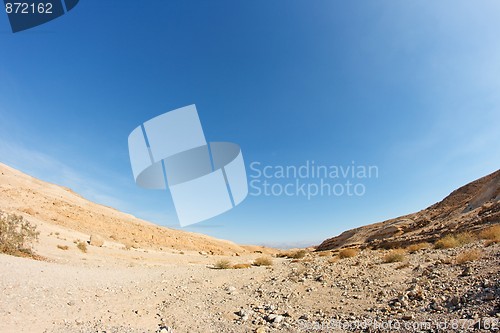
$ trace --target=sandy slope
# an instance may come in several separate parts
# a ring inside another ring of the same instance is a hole
[[[199,234],[160,227],[111,208],[93,203],[85,199],[68,189],[36,179],[0,163],[0,210],[21,213],[37,223],[47,223],[78,231],[86,235],[83,239],[87,239],[92,234],[98,234],[107,240],[144,248],[191,250],[210,252],[217,254],[225,254],[244,253],[245,249],[229,241],[221,240]]]

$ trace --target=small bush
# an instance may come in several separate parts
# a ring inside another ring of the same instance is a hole
[[[434,244],[434,248],[437,249],[446,249],[453,248],[467,244],[475,241],[477,238],[476,236],[469,232],[462,232],[462,233],[455,235],[447,235],[439,240]]]
[[[322,251],[318,253],[319,258],[320,257],[324,257],[332,255],[331,254],[331,252],[329,251]]]
[[[453,236],[451,235],[447,235],[439,240],[434,244],[434,248],[437,249],[445,249],[454,248],[460,245],[459,241]]]
[[[463,245],[471,243],[477,240],[477,237],[473,234],[470,232],[463,232],[455,236],[460,246]]]
[[[232,266],[229,260],[224,260],[224,259],[216,262],[214,266],[217,269],[228,269],[232,267]]]
[[[488,240],[487,241],[486,245],[489,245],[500,242],[500,224],[497,224],[482,230],[479,234],[480,239]]]
[[[86,242],[81,241],[77,243],[77,248],[81,250],[84,253],[88,252],[87,251],[87,246]]]
[[[307,251],[303,250],[299,250],[294,252],[288,257],[295,259],[301,259],[305,257],[307,253]]]
[[[328,259],[328,263],[332,264],[338,262],[339,258],[338,256],[334,256],[334,257]]]
[[[396,267],[397,271],[398,270],[410,267],[410,263],[408,262],[404,262],[406,263],[403,263]]]
[[[305,250],[299,250],[297,251],[291,251],[281,252],[276,255],[277,257],[282,258],[301,259],[305,257],[307,253],[307,251]]]
[[[260,257],[256,259],[255,259],[253,263],[254,266],[271,266],[273,263],[272,259],[268,257]]]
[[[405,249],[409,252],[412,253],[413,253],[423,249],[429,248],[430,246],[430,244],[425,242],[420,242],[422,243],[418,243],[410,245]]]
[[[233,267],[231,268],[236,269],[241,269],[250,268],[251,266],[250,264],[242,263],[238,264],[233,265]]]
[[[396,250],[392,250],[389,252],[383,257],[383,261],[384,263],[388,263],[401,262],[405,260],[405,254],[406,252],[402,249],[394,249]]]
[[[5,213],[0,210],[0,253],[4,253],[12,255],[19,255],[32,254],[31,242],[38,240],[39,232],[36,231],[36,227],[19,215]]]
[[[67,250],[70,248],[66,245],[57,245],[57,249],[58,248],[62,250]]]
[[[471,249],[473,250],[468,250],[461,253],[457,255],[456,260],[457,264],[462,264],[468,262],[474,261],[479,259],[483,256],[482,255],[481,251],[477,249]]]
[[[351,248],[347,248],[349,249],[343,249],[339,252],[338,257],[341,259],[349,258],[353,257],[357,255],[359,251],[357,249]]]

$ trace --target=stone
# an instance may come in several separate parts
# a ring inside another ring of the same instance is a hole
[[[89,242],[91,246],[102,247],[104,245],[104,241],[100,236],[96,235],[91,235],[90,238],[90,242]]]

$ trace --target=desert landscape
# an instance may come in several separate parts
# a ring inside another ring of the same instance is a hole
[[[347,231],[313,248],[286,250],[239,244],[202,235],[160,227],[116,210],[90,202],[68,189],[33,178],[6,165],[0,164],[0,209],[3,223],[8,220],[23,221],[36,228],[38,235],[32,245],[12,250],[18,255],[0,254],[0,314],[0,332],[346,332],[490,332],[500,330],[500,170],[457,189],[440,202],[417,213]],[[0,236],[4,242],[7,229],[2,228]]]

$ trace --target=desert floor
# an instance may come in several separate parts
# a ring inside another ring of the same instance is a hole
[[[499,328],[500,268],[499,244],[486,247],[480,241],[462,247],[445,250],[426,249],[407,255],[403,262],[383,263],[384,251],[365,250],[354,257],[337,260],[332,253],[309,253],[300,260],[273,258],[273,265],[238,269],[213,269],[217,260],[226,259],[234,263],[250,263],[262,254],[255,253],[224,257],[195,252],[145,250],[138,248],[125,249],[121,243],[105,242],[103,247],[89,246],[86,254],[80,251],[73,242],[89,238],[85,235],[56,225],[40,224],[40,240],[35,247],[36,252],[45,257],[45,261],[0,255],[0,332],[342,332],[346,331],[387,332],[455,332]],[[457,254],[474,248],[480,250],[482,258],[461,265],[456,262]],[[68,246],[67,250],[59,249],[57,245]]]

